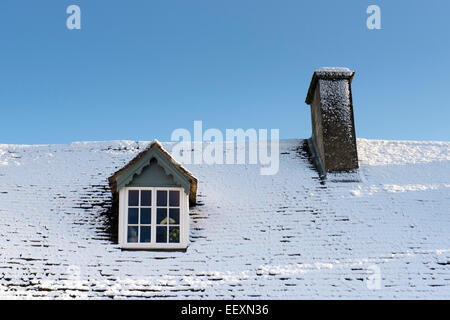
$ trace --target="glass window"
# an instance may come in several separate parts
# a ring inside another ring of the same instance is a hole
[[[128,229],[127,242],[132,243],[137,243],[138,241],[138,227],[136,226],[129,226]]]
[[[128,211],[128,224],[138,224],[138,215],[139,209],[137,208],[129,208]]]
[[[141,214],[140,219],[140,224],[151,224],[151,208],[141,208],[140,211]]]
[[[141,206],[151,206],[151,190],[142,190],[141,193]]]
[[[156,241],[158,243],[167,243],[167,227],[165,226],[157,226]]]
[[[169,193],[169,206],[171,206],[178,207],[180,203],[180,193],[179,191],[175,191],[171,190]]]
[[[127,240],[128,243],[147,243],[151,242],[151,219],[152,215],[151,200],[151,190],[128,190],[128,197]]]
[[[179,208],[170,208],[169,211],[169,224],[179,224]]]
[[[157,198],[156,200],[158,208],[157,207],[156,232],[156,241],[159,243],[180,243],[180,191],[176,190],[171,190],[167,191],[163,190],[157,190]]]
[[[158,190],[157,193],[157,206],[167,206],[167,191],[165,190]]]
[[[167,192],[163,190],[157,190],[157,228],[156,241],[159,243],[179,243],[180,241],[180,191],[174,190],[170,190]]]
[[[180,241],[180,230],[179,226],[174,227],[170,226],[172,227],[169,227],[169,243],[179,243]]]
[[[167,224],[167,208],[157,208],[157,224]]]
[[[182,192],[178,190],[172,190],[169,188],[158,188],[148,188],[128,190],[128,204],[127,211],[128,215],[126,219],[127,224],[126,229],[127,232],[126,239],[128,243],[180,243],[181,241],[181,197]]]
[[[139,204],[139,191],[137,190],[129,190],[128,197],[128,206],[138,206]]]
[[[140,228],[140,242],[143,243],[149,243],[151,240],[151,227],[149,226],[145,226]]]

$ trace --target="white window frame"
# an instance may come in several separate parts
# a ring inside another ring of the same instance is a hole
[[[183,188],[175,187],[123,187],[119,192],[119,244],[122,249],[186,249],[189,243],[189,197],[185,192]],[[146,243],[127,243],[128,221],[128,190],[152,190],[152,197],[151,236],[152,241],[156,239],[155,230],[156,232],[156,195],[158,190],[169,191],[180,191],[180,243],[158,243],[154,242]]]

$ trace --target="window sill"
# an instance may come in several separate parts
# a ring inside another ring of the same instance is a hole
[[[152,243],[154,244],[122,244],[121,247],[122,250],[148,250],[163,251],[182,250],[186,250],[189,244],[185,243],[169,244],[162,243],[156,244]]]

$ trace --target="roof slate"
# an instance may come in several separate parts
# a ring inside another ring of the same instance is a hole
[[[258,165],[190,165],[185,167],[202,181],[198,186],[198,205],[190,211],[190,245],[186,252],[121,251],[116,243],[112,242],[106,229],[108,218],[102,214],[112,204],[107,178],[147,147],[149,142],[118,141],[36,146],[0,145],[0,298],[131,298],[210,299],[239,298],[243,299],[388,298],[435,298],[450,299],[450,216],[447,211],[450,206],[450,143],[365,140],[358,139],[360,168],[357,179],[346,175],[331,175],[323,182],[298,148],[304,142],[300,140],[280,140],[280,172],[274,176],[260,176]],[[374,267],[380,268],[381,289],[371,291],[366,283]],[[164,148],[170,152],[172,144],[164,143]]]

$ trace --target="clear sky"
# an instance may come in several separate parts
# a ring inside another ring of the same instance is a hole
[[[260,0],[147,0],[112,1],[99,0],[0,0],[0,143],[69,143],[74,141],[123,139],[168,141],[173,130],[179,128],[193,129],[193,120],[202,120],[204,128],[279,128],[281,138],[308,138],[311,131],[309,108],[304,102],[313,71],[322,66],[347,67],[357,71],[353,82],[353,96],[357,137],[377,139],[450,140],[450,0],[409,1],[353,0],[340,1]],[[73,3],[81,7],[81,30],[68,30],[66,26],[66,8]],[[381,30],[367,30],[367,7],[372,4],[381,6]]]

